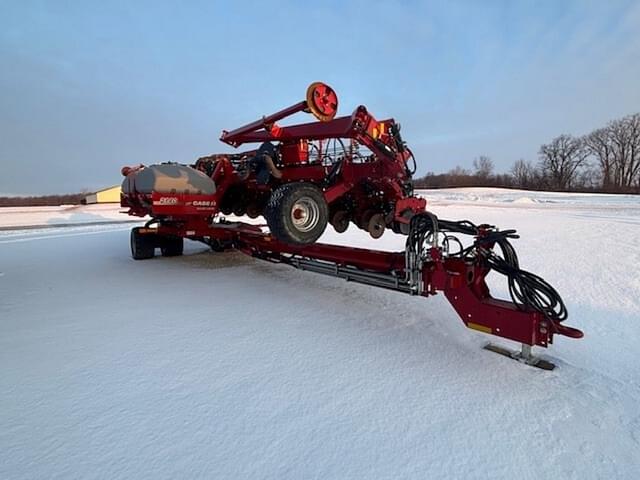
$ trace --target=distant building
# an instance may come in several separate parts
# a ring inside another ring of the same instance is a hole
[[[82,203],[86,204],[107,203],[119,203],[120,201],[121,186],[117,185],[109,188],[104,189],[88,195],[84,198]]]

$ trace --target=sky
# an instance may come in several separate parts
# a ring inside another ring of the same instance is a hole
[[[583,135],[617,117],[640,112],[640,1],[541,0],[537,1],[284,1],[254,2],[232,1],[0,1],[0,195],[67,193],[119,184],[121,166],[169,161],[191,162],[200,156],[232,149],[218,141],[222,129],[232,129],[304,99],[306,88],[313,81],[325,81],[339,93],[339,115],[348,115],[361,103],[377,118],[395,118],[418,161],[418,174],[446,171],[458,165],[470,169],[474,158],[484,154],[492,158],[498,171],[507,171],[518,158],[535,161],[540,145],[561,134]],[[311,120],[302,113],[299,121]]]

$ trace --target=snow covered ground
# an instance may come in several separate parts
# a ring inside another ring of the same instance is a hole
[[[0,229],[14,229],[19,227],[38,228],[93,224],[104,224],[118,222],[126,222],[132,219],[118,212],[122,209],[117,204],[96,204],[94,205],[74,205],[31,207],[0,207]]]
[[[562,293],[571,314],[567,323],[585,331],[582,341],[561,337],[544,353],[559,365],[554,372],[539,371],[481,349],[491,337],[466,329],[443,297],[415,298],[257,261],[235,253],[215,254],[191,242],[184,257],[135,262],[129,258],[128,225],[108,224],[0,232],[0,479],[56,478],[299,478],[397,479],[401,478],[640,479],[640,197],[556,194],[488,189],[423,191],[433,211],[444,219],[467,219],[517,229],[523,238],[514,242],[523,266],[547,278]],[[351,227],[343,236],[328,231],[322,241],[401,250],[404,239],[388,232],[377,242]],[[501,282],[493,282],[497,293],[506,292]],[[0,210],[0,225],[10,223]]]

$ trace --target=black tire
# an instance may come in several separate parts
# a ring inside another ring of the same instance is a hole
[[[209,238],[206,243],[208,244],[213,252],[224,252],[226,249],[231,247],[231,245],[226,245],[220,240],[213,238],[209,237]]]
[[[155,253],[156,239],[156,235],[152,233],[142,234],[140,232],[141,227],[136,227],[131,230],[130,239],[130,243],[132,258],[135,260],[141,260],[153,258]]]
[[[179,256],[183,254],[184,242],[183,237],[171,236],[165,236],[161,238],[160,247],[162,256],[167,257],[175,256]]]
[[[282,242],[294,245],[303,245],[315,242],[325,230],[328,222],[328,206],[320,189],[312,184],[303,182],[282,185],[273,191],[264,212],[266,220],[272,234]],[[296,220],[296,214],[300,216]]]

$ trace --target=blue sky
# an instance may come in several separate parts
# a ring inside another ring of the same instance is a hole
[[[536,161],[539,145],[562,133],[583,134],[617,117],[640,111],[640,1],[395,1],[143,2],[42,1],[0,1],[0,193],[27,194],[69,192],[118,184],[121,165],[167,161],[189,162],[204,154],[229,150],[217,140],[221,130],[233,128],[303,99],[307,84],[320,79],[337,89],[341,115],[364,103],[377,118],[393,117],[403,125],[403,134],[418,157],[418,174],[461,166],[470,167],[474,157],[487,154],[503,172],[519,157]]]

